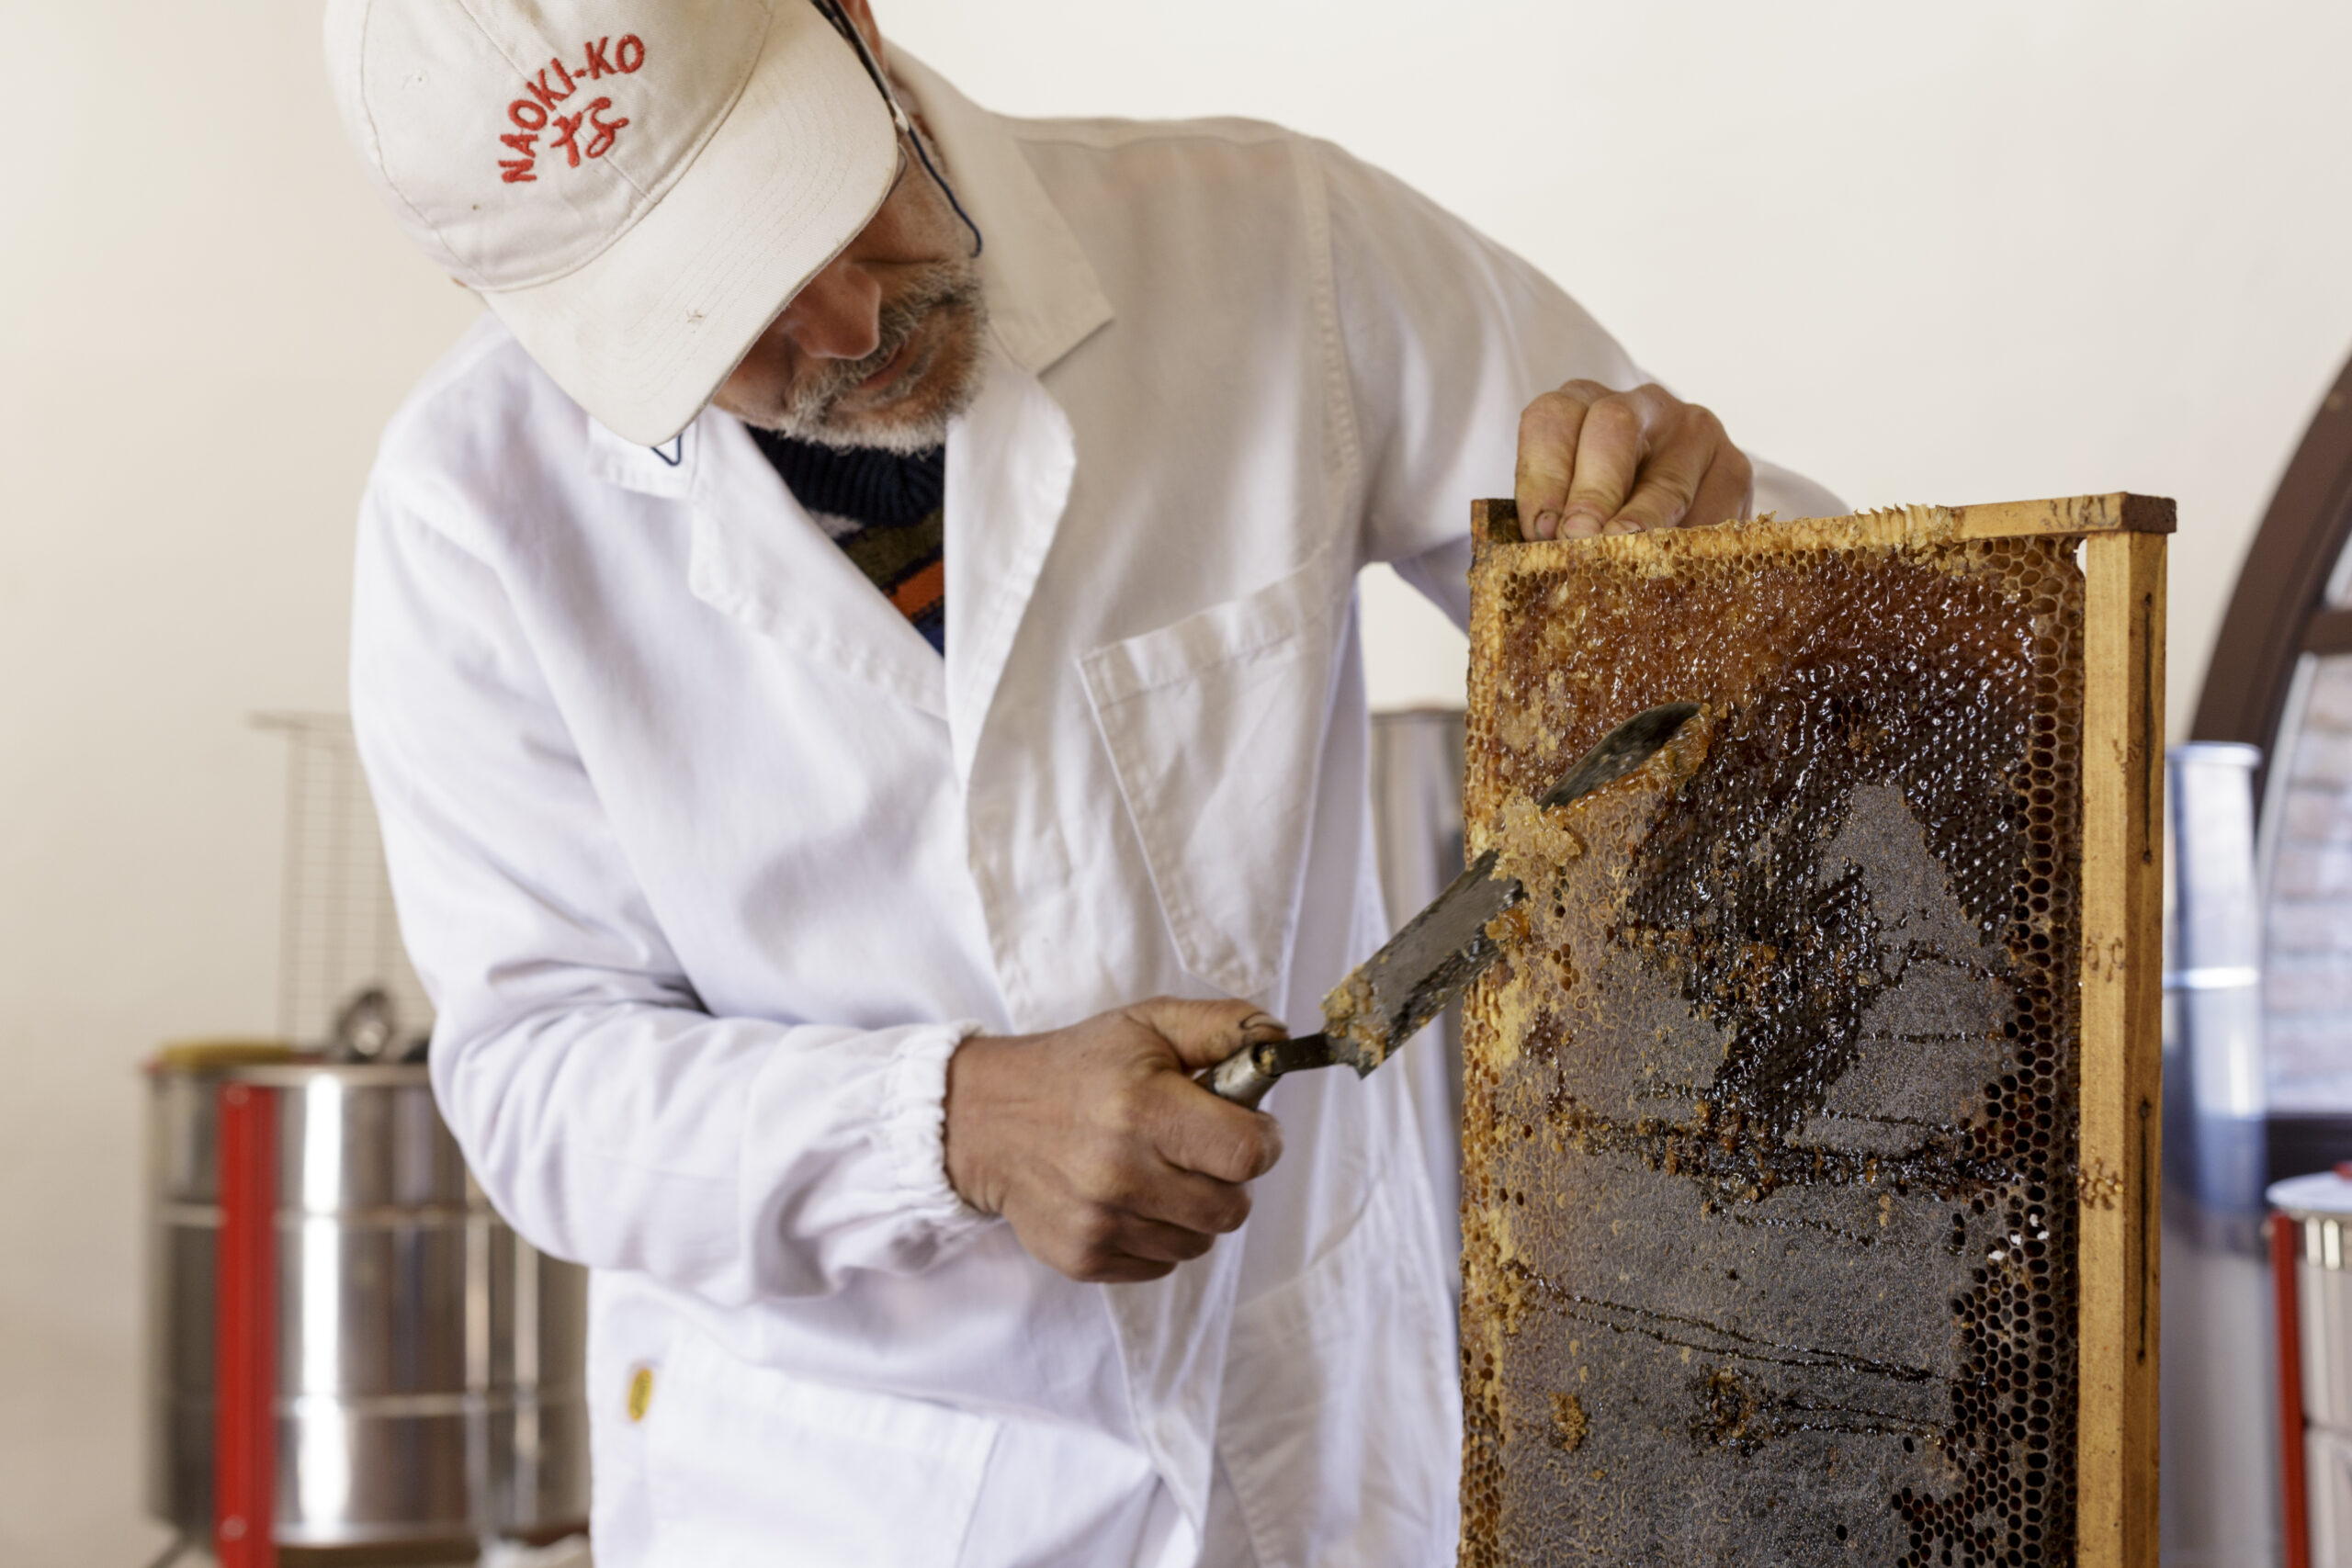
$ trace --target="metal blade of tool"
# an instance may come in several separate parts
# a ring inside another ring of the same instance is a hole
[[[1343,1064],[1365,1076],[1439,1014],[1499,956],[1502,950],[1490,930],[1496,919],[1527,896],[1518,880],[1496,876],[1497,854],[1488,850],[1325,999],[1326,1032],[1250,1046],[1211,1069],[1204,1081],[1213,1091],[1236,1103],[1254,1106],[1276,1079],[1286,1073]],[[1539,802],[1545,808],[1562,807],[1638,770],[1700,710],[1695,704],[1679,703],[1644,710],[1613,728],[1555,783]]]

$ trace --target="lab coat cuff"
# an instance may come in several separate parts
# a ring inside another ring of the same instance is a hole
[[[949,1059],[964,1041],[981,1030],[979,1022],[967,1021],[910,1032],[899,1046],[888,1072],[881,1117],[881,1138],[901,1204],[936,1227],[944,1241],[982,1228],[991,1217],[966,1203],[950,1184],[944,1166],[944,1102]]]

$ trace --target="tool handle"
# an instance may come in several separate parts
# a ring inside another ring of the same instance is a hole
[[[1199,1080],[1220,1099],[1254,1110],[1277,1079],[1289,1072],[1329,1066],[1332,1062],[1327,1037],[1319,1032],[1311,1035],[1264,1042],[1242,1049],[1206,1071]]]
[[[1245,1047],[1207,1071],[1203,1081],[1211,1091],[1222,1099],[1249,1109],[1256,1108],[1280,1075],[1272,1069],[1271,1055],[1264,1045]]]

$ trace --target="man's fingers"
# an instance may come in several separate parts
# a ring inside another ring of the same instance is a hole
[[[1120,1256],[1090,1266],[1083,1264],[1069,1266],[1048,1260],[1050,1265],[1071,1279],[1083,1282],[1115,1284],[1143,1282],[1160,1279],[1172,1272],[1176,1265]]]
[[[1753,468],[1728,438],[1717,416],[1704,407],[1682,402],[1654,383],[1618,392],[1588,380],[1576,380],[1532,400],[1521,416],[1514,491],[1524,536],[1540,539],[1583,537],[1713,524],[1747,515],[1753,501]]]
[[[1576,454],[1575,468],[1558,533],[1563,538],[1596,536],[1626,505],[1650,451],[1651,436],[1663,410],[1657,388],[1645,386],[1629,393],[1612,394],[1595,402],[1587,412]]]
[[[1148,1132],[1153,1147],[1170,1166],[1223,1182],[1237,1184],[1254,1179],[1272,1168],[1281,1156],[1283,1142],[1280,1125],[1272,1116],[1220,1100],[1193,1083],[1170,1077],[1156,1084]]]
[[[1714,434],[1720,432],[1705,411],[1689,411],[1703,417],[1677,419],[1662,438],[1654,442],[1636,485],[1619,512],[1608,520],[1603,531],[1611,535],[1677,527],[1685,522],[1717,449]]]
[[[1611,536],[1672,528],[1682,525],[1701,481],[1700,473],[1664,464],[1655,457],[1642,479],[1620,511],[1606,523],[1600,531]]]
[[[1696,405],[1676,405],[1654,428],[1638,485],[1617,515],[1605,526],[1606,533],[1620,534],[1719,523],[1744,511],[1745,479],[1733,474],[1734,467],[1745,470],[1746,460],[1730,443],[1720,422],[1711,411]],[[1715,479],[1715,491],[1706,489],[1710,479]],[[1728,502],[1729,510],[1716,510]]]
[[[1555,537],[1573,475],[1579,434],[1590,399],[1580,396],[1572,389],[1590,383],[1571,383],[1569,387],[1537,397],[1521,414],[1514,489],[1519,518],[1523,520],[1523,537],[1542,539]]]
[[[1074,1279],[1094,1282],[1128,1282],[1162,1277],[1177,1264],[1203,1256],[1213,1247],[1216,1235],[1098,1204],[1046,1214],[1019,1213],[1015,1217],[1016,1229],[1041,1261]]]
[[[1153,1176],[1136,1185],[1121,1206],[1125,1213],[1207,1235],[1226,1235],[1240,1228],[1251,1211],[1251,1196],[1245,1186],[1164,1164]]]
[[[1749,516],[1752,511],[1754,496],[1753,468],[1747,457],[1727,442],[1720,447],[1682,521],[1682,526],[1703,526]]]
[[[1016,1230],[1034,1257],[1071,1279],[1086,1282],[1121,1283],[1158,1279],[1169,1273],[1182,1258],[1144,1257],[1126,1249],[1127,1229],[1123,1217],[1102,1212],[1062,1228],[1035,1222],[1024,1230],[1016,1220]]]
[[[1246,1045],[1283,1037],[1288,1032],[1283,1024],[1248,1002],[1234,1000],[1199,1000],[1160,997],[1127,1007],[1126,1015],[1162,1035],[1173,1048],[1188,1071],[1215,1066]]]
[[[1135,1215],[1127,1215],[1121,1217],[1113,1243],[1114,1250],[1125,1257],[1153,1262],[1172,1264],[1190,1260],[1207,1253],[1214,1244],[1215,1235]]]

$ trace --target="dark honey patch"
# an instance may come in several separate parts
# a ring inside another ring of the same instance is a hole
[[[1531,908],[1530,950],[1484,981],[1470,1008],[1464,1139],[1464,1562],[2018,1564],[2072,1562],[2075,1383],[2074,1142],[2081,589],[2064,540],[1779,550],[1763,534],[1731,559],[1535,548],[1543,570],[1512,570],[1510,548],[1487,548],[1476,575],[1470,810],[1492,836],[1503,801],[1540,795],[1563,764],[1625,713],[1686,696],[1707,703],[1709,732],[1690,777],[1628,780],[1577,818],[1582,854]],[[1553,1431],[1564,1388],[1588,1424],[1575,1468],[1512,1434]]]

